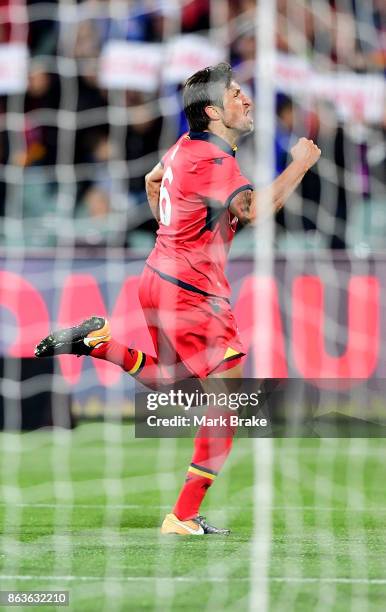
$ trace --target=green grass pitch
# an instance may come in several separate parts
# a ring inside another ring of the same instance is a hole
[[[135,440],[130,425],[91,423],[81,425],[72,432],[66,431],[0,435],[1,474],[1,588],[24,590],[55,589],[70,590],[71,610],[244,610],[250,609],[251,559],[260,564],[252,548],[253,519],[254,447],[250,439],[237,439],[226,467],[208,495],[203,512],[215,524],[231,527],[233,533],[227,538],[159,537],[159,524],[175,498],[191,455],[192,440]],[[381,440],[306,440],[273,440],[272,506],[258,510],[271,518],[270,559],[268,574],[261,568],[260,587],[268,589],[269,610],[305,612],[312,610],[384,610],[386,598],[386,551],[385,528],[386,515],[385,442]]]

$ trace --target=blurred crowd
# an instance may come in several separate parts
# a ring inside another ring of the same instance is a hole
[[[175,33],[208,33],[225,45],[239,81],[253,95],[256,52],[255,29],[256,0],[129,0],[122,2],[91,0],[76,3],[28,0],[0,0],[0,43],[27,42],[31,59],[26,94],[0,96],[0,214],[3,220],[0,236],[0,245],[42,247],[59,245],[139,246],[151,244],[155,223],[151,220],[144,189],[144,177],[161,155],[187,127],[179,103],[179,89],[148,94],[135,91],[104,90],[98,83],[98,59],[105,42],[112,39],[154,42],[162,42]],[[356,243],[372,244],[371,227],[379,232],[379,210],[385,205],[386,157],[386,107],[383,120],[374,125],[359,121],[343,121],[331,103],[318,100],[310,106],[298,97],[290,97],[279,90],[276,102],[275,172],[280,173],[288,162],[291,147],[298,136],[309,136],[322,148],[323,159],[314,171],[308,174],[291,206],[277,217],[277,242],[287,249],[302,236],[306,247],[346,248]],[[386,74],[386,4],[384,0],[278,0],[276,43],[280,52],[310,58],[326,71],[343,69],[359,73]],[[240,162],[245,172],[254,178],[254,137],[250,136],[240,148]],[[176,100],[175,111],[164,114],[160,99],[166,95]],[[126,119],[120,123],[112,119],[113,112]],[[353,226],[353,233],[349,235],[347,228]]]

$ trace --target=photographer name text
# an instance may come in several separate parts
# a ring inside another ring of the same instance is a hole
[[[268,423],[267,419],[254,416],[248,417],[241,417],[236,414],[222,415],[215,417],[211,417],[204,415],[183,416],[179,415],[175,415],[171,417],[158,417],[154,414],[147,417],[146,422],[149,427],[167,427],[176,428],[197,426],[218,427],[267,427]]]

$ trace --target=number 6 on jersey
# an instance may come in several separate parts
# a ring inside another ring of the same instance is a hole
[[[170,195],[165,185],[166,180],[171,184],[173,180],[173,173],[170,165],[166,170],[163,176],[160,189],[159,209],[160,213],[160,223],[166,226],[169,226],[171,222],[171,208],[172,208]]]

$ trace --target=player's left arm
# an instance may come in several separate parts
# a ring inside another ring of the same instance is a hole
[[[151,211],[158,222],[160,220],[159,211],[159,200],[161,184],[164,172],[163,166],[160,161],[145,177],[145,185],[147,197]]]

